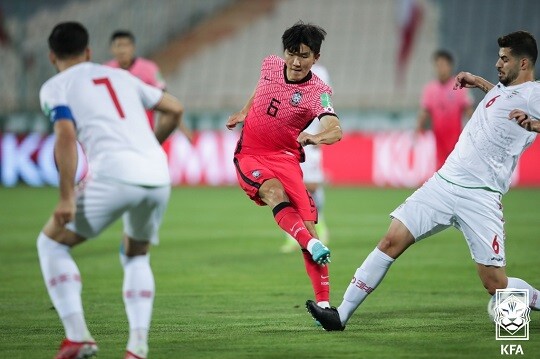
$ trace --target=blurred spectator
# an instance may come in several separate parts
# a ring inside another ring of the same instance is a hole
[[[436,169],[441,167],[450,153],[454,148],[463,127],[462,122],[463,116],[468,120],[472,114],[472,98],[468,89],[453,90],[454,83],[453,70],[454,60],[452,54],[445,50],[437,50],[433,56],[433,61],[437,79],[428,83],[424,88],[421,99],[421,108],[417,122],[417,133],[424,130],[429,120],[431,120],[431,127],[435,137],[437,154]]]
[[[128,71],[135,76],[147,84],[161,89],[165,91],[166,84],[156,63],[150,60],[136,56],[135,39],[134,35],[130,31],[124,30],[117,30],[111,35],[110,42],[110,49],[114,58],[104,64],[114,68],[121,68]],[[182,123],[179,128],[191,143],[193,139],[193,133]],[[155,127],[154,111],[148,110],[147,114],[151,128]]]

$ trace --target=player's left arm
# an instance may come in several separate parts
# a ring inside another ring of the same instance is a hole
[[[310,134],[305,132],[301,132],[296,140],[303,146],[310,145],[328,144],[332,144],[341,140],[343,134],[342,131],[339,119],[337,116],[331,115],[330,114],[324,116],[320,119],[323,130],[317,134]]]
[[[59,174],[59,186],[60,198],[53,215],[55,220],[58,225],[63,226],[67,223],[73,220],[75,213],[75,177],[77,165],[77,157],[76,130],[73,121],[69,119],[57,119],[54,124],[54,131],[56,138],[54,149],[54,156]]]
[[[526,110],[519,109],[515,109],[510,112],[508,116],[509,120],[516,120],[517,124],[529,131],[540,133],[540,89],[535,89],[529,98],[528,105]]]
[[[170,94],[166,92],[164,92],[162,97],[155,107],[161,113],[158,121],[154,129],[154,133],[159,143],[162,144],[177,127],[181,130],[182,118],[184,111],[183,105],[180,101]]]

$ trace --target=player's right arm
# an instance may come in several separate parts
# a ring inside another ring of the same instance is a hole
[[[479,88],[485,93],[489,92],[495,85],[479,76],[474,75],[468,72],[461,72],[456,76],[455,81],[454,90],[460,89],[465,87],[466,88]]]
[[[54,156],[59,174],[59,186],[60,198],[53,215],[55,220],[58,225],[63,226],[67,223],[73,220],[75,213],[75,178],[77,162],[76,129],[72,120],[60,118],[54,121],[54,131],[56,139],[54,147]]]
[[[162,144],[176,128],[181,129],[182,121],[182,117],[184,110],[182,103],[172,95],[164,91],[163,96],[154,109],[159,110],[161,114],[154,130],[155,135],[160,144]]]
[[[238,112],[230,116],[229,117],[226,126],[229,130],[231,130],[236,127],[237,124],[240,123],[244,122],[247,115],[252,105],[255,94],[255,91],[254,91],[244,107]]]
[[[77,152],[75,119],[66,99],[65,92],[66,90],[62,83],[57,80],[50,80],[42,86],[40,93],[40,103],[44,113],[53,124],[54,134],[55,132],[54,157],[59,174],[59,191],[60,199],[54,211],[53,216],[54,223],[62,227],[74,218],[76,208],[75,203],[75,177],[77,165]]]

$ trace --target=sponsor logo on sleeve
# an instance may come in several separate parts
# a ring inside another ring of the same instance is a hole
[[[326,93],[322,93],[320,97],[321,102],[321,106],[323,107],[325,112],[334,112],[333,106],[331,100],[330,94],[325,92]]]

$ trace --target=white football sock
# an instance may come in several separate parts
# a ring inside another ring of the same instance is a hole
[[[318,239],[314,238],[311,238],[307,244],[306,248],[310,254],[312,254],[312,250],[313,246],[317,243],[321,243]]]
[[[67,339],[79,342],[91,339],[84,318],[81,296],[82,287],[79,270],[70,253],[70,248],[51,239],[41,232],[38,237],[37,241],[38,255],[43,276],[50,298],[59,316],[63,323]]]
[[[344,295],[341,305],[337,308],[342,324],[345,325],[359,305],[364,301],[368,294],[372,292],[379,284],[383,279],[394,259],[381,251],[376,247],[368,256],[360,267],[356,271],[353,279],[349,285]]]
[[[528,290],[529,294],[530,307],[536,310],[540,310],[540,292],[529,284],[520,278],[508,277],[508,283],[507,288],[524,289]]]
[[[148,347],[147,342],[152,312],[155,287],[153,274],[149,262],[149,255],[138,255],[140,256],[128,257],[124,267],[123,298],[130,328],[130,332],[127,349],[137,355],[143,357],[147,356]]]
[[[330,308],[330,303],[327,301],[319,301],[321,302],[317,302],[317,305],[322,308]]]

